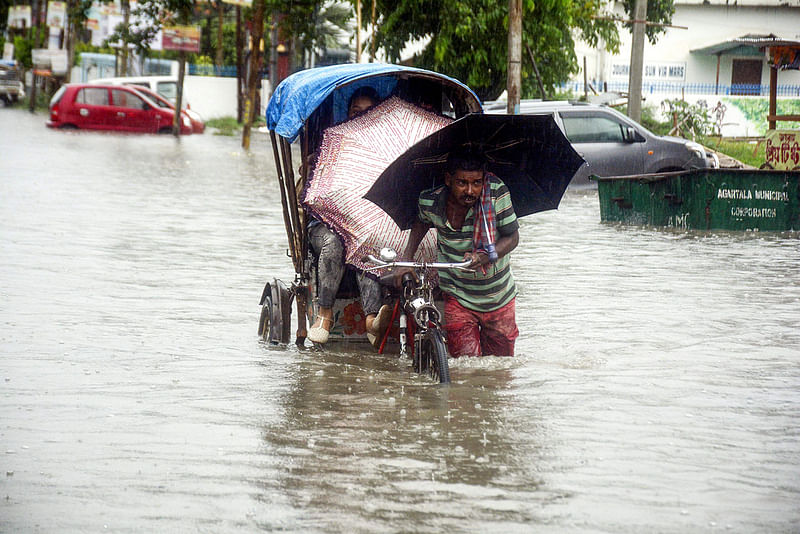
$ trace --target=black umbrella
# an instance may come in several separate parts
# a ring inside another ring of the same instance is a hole
[[[421,192],[444,182],[444,167],[449,152],[461,146],[470,146],[483,154],[488,163],[488,170],[498,176],[509,188],[516,215],[520,217],[537,212],[556,208],[574,174],[584,162],[560,130],[551,115],[496,115],[470,114],[448,125],[416,143],[386,168],[364,197],[376,204],[389,214],[401,229],[409,229],[416,219],[418,197]]]

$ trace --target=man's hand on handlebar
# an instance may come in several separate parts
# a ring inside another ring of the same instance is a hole
[[[419,279],[415,270],[415,269],[408,267],[399,267],[394,272],[394,283],[395,287],[400,288],[404,287],[404,282],[410,277],[415,283],[419,283]]]
[[[465,261],[469,260],[471,262],[468,267],[470,269],[474,269],[481,266],[489,264],[489,258],[487,254],[481,251],[476,252],[472,252],[464,254],[464,259]]]

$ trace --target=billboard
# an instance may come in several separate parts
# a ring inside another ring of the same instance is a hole
[[[162,28],[162,48],[165,50],[175,50],[191,52],[199,52],[200,48],[200,42],[201,30],[199,26],[173,26]]]
[[[17,6],[9,6],[8,13],[8,27],[21,29],[22,28],[31,28],[31,6],[27,5],[19,5]]]
[[[48,1],[47,21],[47,25],[52,28],[57,28],[62,29],[67,25],[65,24],[67,16],[66,6],[66,2],[62,1]]]

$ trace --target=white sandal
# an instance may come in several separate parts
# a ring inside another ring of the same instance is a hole
[[[321,325],[316,327],[312,327],[308,329],[307,335],[307,339],[315,343],[320,344],[324,344],[328,341],[329,337],[329,330],[324,327],[326,320],[329,324],[331,328],[334,323],[333,319],[328,319],[320,316]]]

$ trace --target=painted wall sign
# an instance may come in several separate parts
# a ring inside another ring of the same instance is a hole
[[[654,81],[686,81],[686,62],[649,62],[644,64],[643,69],[643,79]],[[629,79],[629,64],[625,63],[613,63],[611,66],[611,79]]]
[[[800,168],[800,131],[792,130],[769,130],[765,137],[765,163],[774,169],[785,170],[794,170]]]

